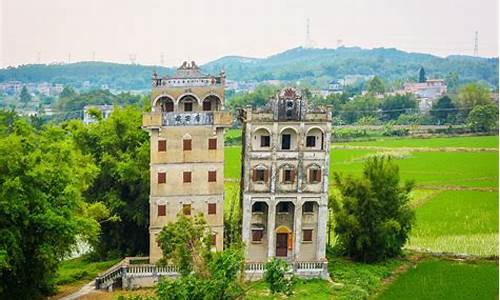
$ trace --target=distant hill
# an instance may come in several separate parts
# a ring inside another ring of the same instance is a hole
[[[482,58],[467,56],[455,55],[444,58],[422,53],[410,53],[391,48],[364,49],[357,47],[342,47],[335,49],[314,49],[296,48],[265,58],[252,58],[237,56],[225,56],[201,66],[205,73],[218,74],[223,68],[229,80],[254,80],[261,81],[274,79],[288,81],[305,81],[316,86],[323,86],[331,79],[340,79],[347,75],[377,75],[387,82],[416,79],[419,67],[423,66],[429,78],[445,78],[451,73],[458,74],[458,83],[463,83],[471,81],[482,81],[498,89],[498,70],[499,62],[498,58]],[[164,67],[96,62],[82,62],[78,63],[55,65],[26,65],[15,68],[0,69],[0,81],[17,80],[25,82],[36,82],[43,81],[67,84],[80,87],[84,81],[89,81],[92,86],[99,87],[105,85],[112,89],[126,90],[149,89],[151,74],[154,68],[161,75],[173,71]]]

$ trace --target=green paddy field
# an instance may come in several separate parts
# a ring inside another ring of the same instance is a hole
[[[402,179],[415,181],[415,189],[412,193],[412,203],[416,211],[416,220],[410,239],[405,248],[408,253],[444,253],[442,258],[435,258],[433,254],[417,261],[400,261],[378,265],[352,264],[340,258],[331,258],[331,275],[336,284],[331,285],[321,282],[305,282],[292,299],[474,299],[498,299],[498,185],[499,175],[498,136],[473,136],[467,137],[401,138],[388,138],[371,141],[332,144],[330,166],[330,171],[346,175],[360,176],[365,159],[372,155],[389,154],[398,162]],[[239,146],[230,146],[225,149],[226,205],[238,200],[241,155]],[[280,299],[259,293],[259,284],[251,299]],[[463,261],[453,259],[457,254],[474,257]],[[319,291],[313,295],[306,297],[304,289]],[[237,132],[232,131],[232,137],[237,136]],[[405,270],[398,275],[400,267]],[[331,192],[336,189],[332,183]]]

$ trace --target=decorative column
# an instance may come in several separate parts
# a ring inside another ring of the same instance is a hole
[[[244,196],[243,205],[243,209],[242,230],[242,240],[248,245],[250,242],[250,233],[251,213],[251,197],[249,196]],[[246,251],[248,251],[248,247],[246,247]]]
[[[274,257],[275,255],[275,246],[276,248],[275,239],[275,225],[276,207],[275,200],[274,196],[272,196],[268,204],[268,222],[267,226],[268,248],[268,258]]]
[[[300,253],[300,247],[302,240],[302,202],[301,197],[298,197],[296,203],[295,202],[294,221],[295,221],[294,228],[294,260],[298,262],[298,256]]]
[[[316,259],[321,260],[326,258],[326,250],[327,230],[328,209],[326,201],[322,201],[318,208],[318,218],[317,241],[317,250]]]

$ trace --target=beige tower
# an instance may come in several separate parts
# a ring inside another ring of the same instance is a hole
[[[299,268],[310,269],[313,264],[321,276],[327,276],[326,259],[326,236],[329,166],[329,158],[331,123],[331,108],[309,109],[305,98],[295,88],[285,88],[271,100],[268,107],[260,110],[249,108],[242,110],[240,117],[243,124],[243,155],[241,183],[242,227],[242,238],[246,245],[246,259],[248,263],[266,262],[270,257],[281,257],[289,261]]]
[[[166,224],[174,221],[179,213],[190,216],[203,213],[213,233],[213,245],[218,251],[223,249],[224,170],[224,128],[231,126],[231,113],[224,111],[224,85],[225,77],[223,71],[219,76],[203,75],[196,64],[184,62],[182,66],[178,68],[173,76],[159,77],[153,73],[151,100],[152,111],[143,115],[143,128],[149,132],[151,145],[150,183],[150,262],[155,263],[161,256],[161,251],[156,242],[157,235]]]

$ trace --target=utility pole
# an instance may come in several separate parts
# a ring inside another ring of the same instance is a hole
[[[38,51],[37,54],[37,64],[41,64],[41,51]]]
[[[478,55],[478,32],[476,29],[475,34],[475,39],[474,52],[474,56],[477,57]]]
[[[67,61],[68,64],[71,63],[71,52],[69,52],[68,55],[68,63]]]

